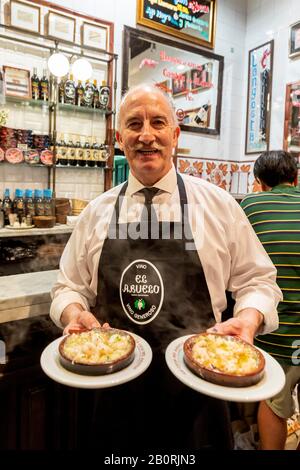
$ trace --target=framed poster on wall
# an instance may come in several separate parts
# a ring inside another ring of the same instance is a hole
[[[272,85],[272,78],[273,56],[274,42],[273,40],[249,51],[248,68],[248,86],[247,109],[246,133],[245,154],[251,154],[260,153],[269,149],[271,99]]]
[[[202,50],[191,45],[184,44],[140,30],[125,26],[124,32],[123,59],[122,93],[126,92],[130,87],[146,82],[162,88],[169,96],[172,101],[181,129],[185,131],[215,135],[220,133],[221,108],[224,58],[210,51]]]
[[[177,37],[203,46],[209,48],[214,48],[216,13],[216,0],[190,1],[166,0],[162,2],[158,2],[153,0],[137,0],[137,23]]]
[[[289,53],[289,57],[291,58],[295,58],[300,56],[300,21],[297,22],[290,26],[290,34]]]

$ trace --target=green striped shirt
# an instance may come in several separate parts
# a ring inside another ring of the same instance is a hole
[[[241,205],[261,242],[277,269],[277,282],[283,293],[283,301],[278,305],[279,323],[279,329],[267,335],[256,336],[255,344],[268,352],[276,358],[281,358],[284,362],[291,364],[292,353],[299,348],[296,343],[293,348],[293,341],[300,340],[300,189],[293,186],[279,185],[267,192],[255,193],[246,196]]]

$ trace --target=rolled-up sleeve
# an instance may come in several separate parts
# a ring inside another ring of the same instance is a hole
[[[60,320],[61,315],[64,309],[70,304],[77,303],[82,305],[84,309],[88,310],[93,303],[96,295],[92,287],[92,273],[89,268],[87,246],[87,233],[89,222],[90,209],[88,206],[81,215],[69,240],[62,255],[60,263],[60,270],[57,281],[51,291],[52,304],[50,310],[50,317],[57,326],[62,327]]]

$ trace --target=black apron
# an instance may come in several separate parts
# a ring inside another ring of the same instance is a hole
[[[119,224],[120,201],[125,194],[127,183],[123,185],[115,205],[116,217],[111,220],[109,233],[116,235],[105,239],[99,263],[97,303],[94,312],[101,322],[107,321],[113,327],[124,329],[135,333],[147,340],[153,351],[153,360],[147,371],[138,378],[126,384],[98,392],[95,409],[95,431],[98,443],[110,447],[113,441],[117,448],[135,447],[140,449],[151,448],[187,448],[191,449],[208,448],[231,448],[232,444],[229,415],[226,403],[203,395],[194,391],[177,380],[167,367],[164,356],[166,346],[173,340],[183,335],[203,331],[215,322],[209,293],[204,273],[197,251],[185,248],[194,242],[188,220],[186,191],[182,178],[177,175],[182,217],[180,222],[159,222],[159,237],[155,239],[133,239],[126,234],[134,227],[130,224]],[[117,229],[112,225],[117,221]],[[101,422],[106,424],[104,430]]]

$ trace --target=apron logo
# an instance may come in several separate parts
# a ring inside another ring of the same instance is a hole
[[[138,324],[145,324],[150,322],[157,316],[161,309],[164,296],[164,287],[161,275],[155,265],[148,261],[139,259],[132,262],[124,270],[121,276],[120,287],[120,298],[123,309],[127,316],[134,322]]]
[[[141,310],[145,309],[146,304],[144,300],[145,299],[137,299],[139,300],[135,300],[134,305],[136,309]]]

